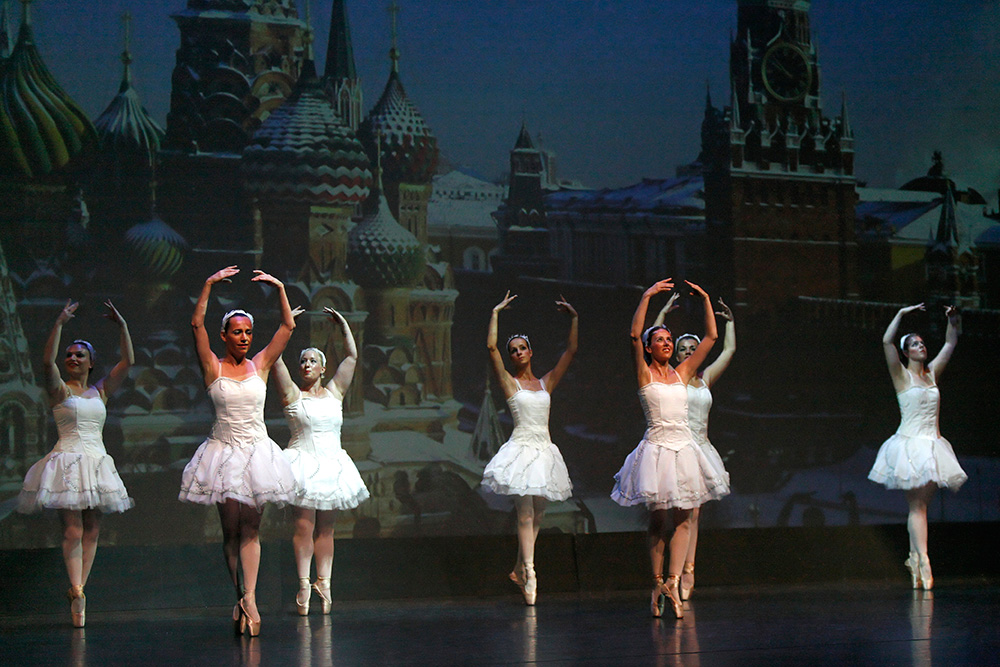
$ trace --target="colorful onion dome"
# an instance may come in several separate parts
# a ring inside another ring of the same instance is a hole
[[[285,103],[273,111],[256,132],[248,146],[244,149],[242,165],[247,190],[258,197],[297,201],[323,205],[340,205],[361,203],[368,197],[372,184],[370,163],[362,145],[352,130],[344,125],[326,98],[311,60],[307,60],[295,90]]]
[[[83,111],[61,88],[45,65],[35,47],[28,8],[29,4],[25,2],[18,41],[9,58],[5,60],[0,75],[0,172],[6,177],[24,181],[39,180],[57,181],[70,169],[93,153],[97,141],[96,130]]]
[[[94,123],[98,136],[98,151],[103,160],[110,161],[118,173],[126,172],[134,167],[147,168],[153,165],[165,132],[151,117],[141,103],[137,92],[132,85],[131,68],[132,60],[126,36],[126,43],[122,58],[124,68],[122,81],[118,93]]]
[[[135,270],[151,278],[165,280],[174,276],[181,267],[188,245],[184,238],[160,218],[154,215],[151,220],[137,224],[126,232],[125,240],[130,256],[130,261]]]
[[[385,179],[392,183],[426,184],[431,182],[436,171],[439,155],[437,141],[417,109],[407,96],[394,65],[382,95],[361,126],[359,132],[370,155],[374,155],[375,137],[382,133],[381,158]]]
[[[366,216],[361,223],[352,230],[348,237],[347,260],[347,273],[354,281],[365,288],[382,288],[411,286],[418,283],[424,272],[424,249],[416,237],[397,222],[391,214],[387,201],[380,188],[372,195],[378,197],[378,207]]]

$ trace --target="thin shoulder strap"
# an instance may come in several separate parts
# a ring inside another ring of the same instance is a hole
[[[247,361],[250,367],[252,374],[255,375],[257,374],[257,370],[252,360],[248,358]]]
[[[517,378],[513,378],[513,379],[518,390],[521,390],[522,388]]]
[[[543,390],[547,391],[544,380],[543,378],[539,378],[539,381],[541,386]]]

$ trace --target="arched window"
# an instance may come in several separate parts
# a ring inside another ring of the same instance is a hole
[[[466,248],[463,254],[463,268],[473,271],[486,271],[486,256],[484,251],[477,246],[471,246]]]

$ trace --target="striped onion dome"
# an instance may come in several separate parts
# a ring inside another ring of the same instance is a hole
[[[347,252],[347,273],[354,281],[365,288],[405,287],[414,285],[422,278],[425,262],[424,251],[418,239],[394,219],[386,199],[379,186],[373,196],[378,195],[378,203],[349,234]]]
[[[30,4],[25,2],[18,40],[9,58],[4,61],[0,78],[0,172],[4,177],[22,181],[57,181],[78,162],[89,157],[96,146],[96,130],[83,111],[60,87],[42,60],[35,46],[28,8]]]
[[[381,160],[385,179],[391,183],[404,183],[423,184],[431,182],[437,168],[439,153],[436,139],[417,109],[407,96],[395,65],[380,99],[359,128],[359,134],[369,150],[369,155],[374,155],[375,137],[381,132]]]
[[[175,275],[181,267],[188,245],[183,237],[155,214],[149,221],[134,225],[126,232],[125,242],[128,249],[130,262],[134,269],[150,278],[164,280],[168,279]]]
[[[119,91],[102,114],[96,119],[95,124],[99,140],[98,151],[103,160],[108,160],[120,171],[128,171],[134,167],[147,168],[153,165],[165,132],[151,117],[141,103],[137,92],[132,85],[130,64],[131,58],[127,46],[122,56],[124,72]]]
[[[295,89],[286,101],[268,116],[243,152],[242,165],[247,190],[258,197],[302,202],[321,205],[340,205],[361,203],[368,197],[372,184],[372,175],[368,157],[353,131],[342,122],[326,97],[311,60],[307,60]]]

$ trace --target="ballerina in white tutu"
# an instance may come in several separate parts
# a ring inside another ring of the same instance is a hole
[[[909,507],[907,524],[909,536],[910,552],[905,563],[911,574],[913,588],[929,590],[933,587],[933,576],[927,552],[927,508],[938,486],[956,491],[967,479],[949,442],[941,436],[939,429],[940,394],[937,384],[958,342],[959,314],[953,305],[944,308],[948,320],[944,345],[934,359],[927,364],[928,352],[922,337],[915,333],[906,334],[899,341],[899,352],[896,347],[896,336],[903,316],[915,310],[926,310],[923,303],[900,309],[890,323],[883,337],[883,348],[901,412],[901,423],[895,434],[881,446],[868,478],[891,489],[904,489]],[[900,353],[905,358],[905,365],[901,362]]]
[[[736,349],[735,325],[731,309],[719,297],[718,302],[721,310],[714,313],[726,321],[722,352],[706,369],[693,375],[687,384],[689,425],[696,440],[715,469],[716,475],[726,483],[722,495],[726,495],[730,492],[729,475],[719,454],[708,438],[708,420],[712,402],[711,386],[718,380],[730,364]],[[679,588],[680,600],[689,599],[694,586],[694,572],[700,513],[700,506],[692,509],[689,543]],[[680,364],[694,353],[702,339],[694,333],[684,333],[676,339],[675,363]],[[678,295],[674,293],[655,321],[654,326],[662,325],[666,314],[672,309]]]
[[[651,595],[651,613],[657,617],[661,616],[668,598],[676,618],[683,618],[683,609],[678,590],[682,569],[688,550],[692,510],[707,501],[718,498],[728,490],[728,485],[698,444],[688,425],[687,385],[709,352],[717,337],[715,318],[710,298],[699,286],[685,281],[703,299],[705,312],[705,335],[692,354],[674,369],[669,363],[674,351],[672,332],[662,326],[652,326],[644,332],[643,328],[650,298],[658,293],[672,290],[674,285],[670,278],[658,282],[645,291],[633,316],[631,335],[640,398],[647,421],[647,428],[642,441],[627,457],[621,470],[615,475],[616,482],[611,497],[622,506],[645,504],[650,511],[649,538],[650,557],[654,584]],[[663,566],[667,527],[671,522],[674,529],[669,542],[668,576],[664,583]]]
[[[487,344],[495,375],[503,390],[514,421],[514,429],[510,438],[485,467],[482,485],[496,493],[513,496],[518,519],[517,529],[519,548],[515,566],[509,577],[522,591],[526,604],[535,605],[537,595],[537,582],[534,566],[534,546],[548,501],[563,501],[572,495],[572,486],[562,455],[551,441],[548,428],[550,396],[568,368],[577,349],[578,329],[578,315],[574,308],[562,298],[555,302],[558,309],[571,315],[571,322],[566,349],[552,370],[539,379],[534,374],[530,363],[533,355],[529,338],[523,334],[512,335],[507,342],[507,351],[514,368],[514,374],[507,372],[498,345],[498,312],[504,309],[517,297],[508,291],[502,301],[493,308],[489,325]]]
[[[74,316],[79,304],[69,300],[57,318],[44,349],[43,368],[46,388],[59,436],[53,450],[29,469],[18,499],[18,512],[29,513],[49,508],[58,510],[63,530],[62,552],[70,582],[71,617],[74,627],[85,627],[85,599],[84,590],[96,555],[101,512],[122,512],[134,506],[102,441],[107,398],[120,387],[134,361],[133,347],[126,322],[110,301],[104,303],[109,311],[103,315],[119,326],[120,334],[120,359],[107,376],[93,384],[89,383],[95,360],[94,347],[85,340],[76,340],[66,348],[64,364],[68,380],[62,380],[56,359],[63,326]]]
[[[357,346],[348,324],[340,313],[328,307],[323,309],[343,330],[345,355],[329,382],[324,386],[322,380],[326,370],[326,354],[315,346],[302,350],[299,356],[300,386],[296,385],[282,359],[277,360],[274,371],[292,436],[288,446],[283,452],[290,462],[297,484],[295,497],[292,501],[295,527],[293,542],[300,587],[295,599],[299,615],[308,615],[312,589],[319,595],[323,614],[331,611],[330,583],[334,553],[334,527],[337,510],[354,508],[369,498],[369,493],[353,461],[341,445],[341,429],[343,422],[343,402],[353,378],[358,358]],[[317,582],[310,585],[310,571],[314,554],[316,560]]]
[[[278,290],[282,322],[267,346],[251,359],[247,356],[253,337],[253,317],[243,310],[232,310],[223,317],[220,335],[227,349],[224,357],[218,359],[212,351],[204,321],[212,285],[229,279],[240,271],[232,265],[217,272],[206,280],[192,316],[192,326],[196,348],[207,390],[214,406],[216,418],[211,432],[184,469],[179,500],[217,506],[222,527],[224,556],[238,597],[233,613],[234,629],[241,633],[245,628],[253,637],[260,633],[260,621],[255,596],[260,557],[259,527],[263,505],[268,502],[283,505],[295,498],[295,481],[289,462],[266,432],[263,415],[268,373],[285,348],[295,325],[283,284],[270,275],[258,270],[252,280],[272,284]],[[244,591],[240,589],[239,574],[242,568]]]

